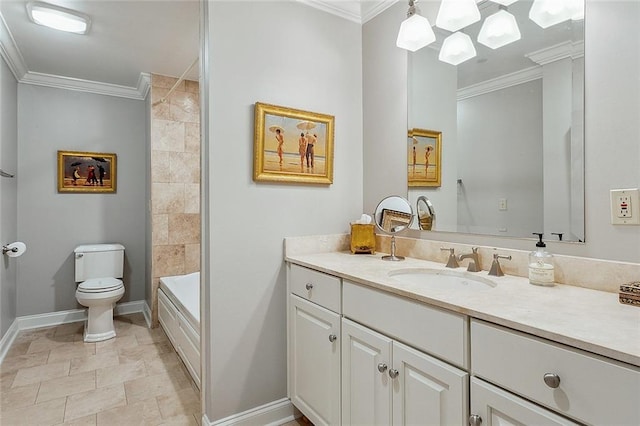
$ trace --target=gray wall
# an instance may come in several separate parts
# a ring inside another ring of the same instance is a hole
[[[145,293],[144,285],[145,269],[145,122],[145,102],[31,85],[18,84],[18,172],[20,176],[18,183],[18,237],[29,246],[18,271],[17,316],[76,309],[73,250],[78,244],[119,242],[125,246],[125,294],[121,301],[143,300]],[[117,153],[117,193],[109,194],[57,193],[57,150],[69,150]]]
[[[210,27],[209,89],[205,80],[203,86],[209,101],[208,123],[210,134],[204,136],[205,161],[208,165],[204,181],[206,206],[203,219],[209,235],[203,236],[205,281],[203,322],[208,340],[204,358],[205,414],[212,421],[286,397],[286,280],[283,259],[283,237],[348,232],[349,222],[360,216],[362,207],[362,106],[361,29],[360,25],[295,2],[209,2],[208,23]],[[252,179],[254,105],[256,101],[335,115],[334,183],[329,186],[320,186],[255,183]]]
[[[12,174],[17,174],[17,82],[4,60],[0,58],[0,169]],[[11,259],[0,254],[0,340],[16,318],[16,275],[17,263],[22,261],[22,258]],[[17,177],[12,179],[0,176],[0,246],[17,240]]]
[[[585,46],[585,212],[586,244],[548,243],[549,249],[556,253],[623,261],[640,262],[640,226],[614,226],[610,224],[609,190],[615,188],[630,188],[640,186],[640,127],[637,120],[640,115],[640,38],[635,36],[640,22],[640,2],[587,0]],[[404,146],[407,119],[406,104],[401,102],[400,90],[406,93],[407,81],[407,55],[393,46],[403,14],[397,9],[407,9],[399,3],[363,26],[363,42],[364,100],[376,100],[377,105],[364,108],[364,129],[379,129],[383,120],[387,129],[394,129],[380,137],[367,138],[364,147],[364,163],[377,166],[365,168],[364,209],[372,209],[387,192],[406,194],[404,161],[406,154]],[[529,250],[533,245],[531,240],[507,239],[448,233],[420,233],[416,231],[408,235],[439,240]],[[382,87],[379,97],[372,98],[368,93]],[[403,147],[396,150],[394,144],[399,144]],[[377,174],[376,168],[385,170]]]

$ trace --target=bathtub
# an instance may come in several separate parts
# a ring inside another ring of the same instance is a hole
[[[196,383],[200,388],[200,279],[200,272],[192,273],[193,274],[160,278],[160,284],[158,294],[158,316],[160,324]]]

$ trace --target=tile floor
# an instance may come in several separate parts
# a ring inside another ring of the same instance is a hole
[[[82,339],[83,323],[73,323],[52,327],[23,331],[17,337],[0,367],[0,426],[25,425],[198,425],[201,420],[199,391],[161,328],[148,329],[142,313],[116,317],[115,321],[117,337],[104,342],[84,343]]]

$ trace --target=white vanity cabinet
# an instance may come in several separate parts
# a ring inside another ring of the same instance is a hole
[[[289,335],[288,339],[289,367],[289,396],[293,404],[317,426],[324,425],[340,425],[340,279],[291,264],[289,272]]]
[[[583,423],[597,425],[640,425],[640,368],[632,366],[492,324],[477,320],[471,320],[471,362],[473,375],[509,391],[509,400],[520,400],[512,394],[519,395],[554,412]],[[471,399],[472,415],[482,415],[483,407],[476,399],[476,387],[472,384]],[[515,419],[523,412],[521,407],[515,408],[513,412],[504,407],[497,410]],[[523,424],[534,424],[534,421],[522,421]],[[547,410],[539,408],[537,413],[543,413]],[[574,424],[567,421],[557,424]]]
[[[342,319],[342,425],[419,425],[465,425],[467,418],[467,373],[370,329],[347,319]]]

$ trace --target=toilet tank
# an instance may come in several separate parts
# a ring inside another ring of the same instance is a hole
[[[91,245],[83,245],[76,247],[74,251],[75,263],[75,281],[79,282],[94,278],[112,277],[119,278],[123,278],[124,250],[124,246],[120,244],[95,244]]]

